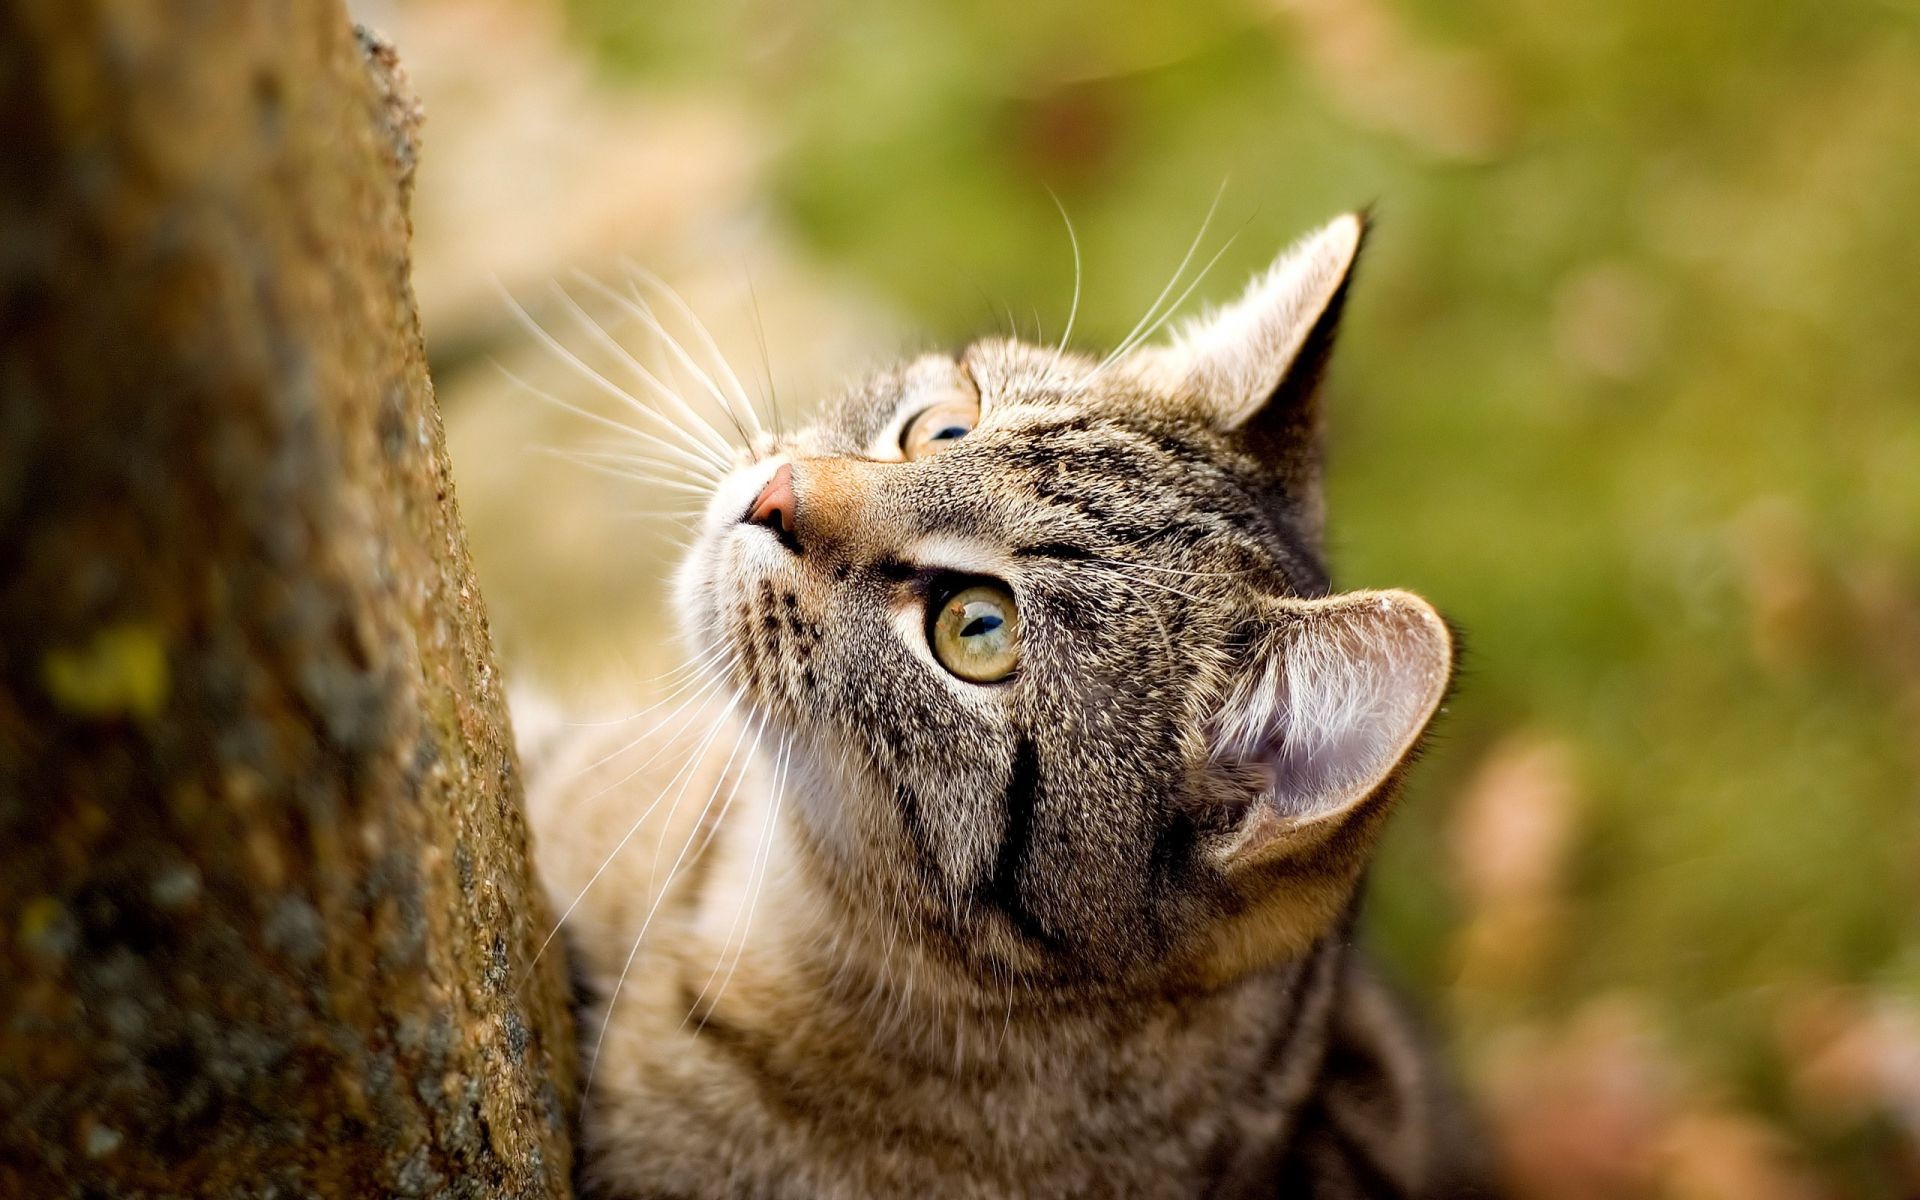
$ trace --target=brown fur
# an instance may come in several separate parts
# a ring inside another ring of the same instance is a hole
[[[1451,667],[1450,636],[1429,607],[1405,593],[1326,594],[1319,520],[1316,390],[1360,235],[1349,217],[1304,243],[1239,304],[1167,346],[1105,363],[1010,342],[980,342],[955,360],[932,355],[857,388],[805,432],[756,444],[718,491],[680,577],[679,606],[694,649],[688,707],[552,737],[525,719],[539,863],[567,925],[585,990],[587,1180],[607,1196],[1477,1195],[1452,1115],[1410,1033],[1347,948],[1356,889],[1402,770],[1440,699]],[[920,630],[945,578],[998,579],[1020,601],[1021,663],[1006,682],[972,685],[943,672]],[[899,425],[935,397],[977,396],[979,424],[939,454],[901,462]],[[747,503],[780,462],[792,464],[792,529],[744,524]]]

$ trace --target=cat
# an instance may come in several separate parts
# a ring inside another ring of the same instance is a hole
[[[1451,683],[1454,637],[1430,604],[1402,590],[1331,593],[1323,556],[1319,388],[1367,223],[1347,214],[1299,241],[1230,306],[1193,321],[1163,344],[1126,346],[1102,359],[1002,338],[916,359],[852,388],[803,431],[751,436],[718,467],[674,591],[691,658],[658,705],[629,722],[571,727],[540,706],[517,706],[537,858],[579,976],[585,1068],[583,1184],[607,1197],[1469,1196],[1494,1194],[1476,1137],[1424,1047],[1350,944],[1362,878],[1400,780]]]

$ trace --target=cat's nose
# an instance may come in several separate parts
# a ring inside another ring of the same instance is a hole
[[[794,534],[797,522],[797,503],[793,486],[792,467],[789,462],[778,468],[753,503],[744,519],[747,523],[761,525],[772,531],[790,546],[794,544]]]

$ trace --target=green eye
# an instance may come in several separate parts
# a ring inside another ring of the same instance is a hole
[[[952,443],[966,436],[974,427],[978,419],[978,404],[969,397],[957,396],[929,406],[913,418],[902,430],[901,447],[905,458],[909,460],[924,458],[945,449]]]
[[[978,584],[964,588],[944,601],[935,615],[928,635],[936,659],[957,677],[978,683],[996,682],[1010,675],[1017,661],[1019,624],[1014,598],[1004,587],[994,584]]]

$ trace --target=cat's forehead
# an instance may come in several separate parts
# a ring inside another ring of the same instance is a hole
[[[1047,424],[1065,413],[1096,415],[1120,421],[1132,417],[1151,422],[1184,415],[1169,398],[1146,391],[1124,363],[1103,362],[1056,347],[1038,347],[1011,339],[986,339],[957,351],[927,353],[869,375],[821,413],[815,430],[852,453],[886,441],[915,413],[958,396],[980,403],[983,415],[997,425]]]
[[[795,445],[805,458],[856,460],[854,470],[832,473],[867,480],[861,495],[869,537],[892,540],[890,555],[914,560],[915,550],[964,544],[1011,558],[932,554],[946,567],[964,559],[976,571],[1019,574],[1055,562],[1114,557],[1166,559],[1165,566],[1225,571],[1277,592],[1315,594],[1324,590],[1324,573],[1301,531],[1285,523],[1284,494],[1253,458],[1172,392],[1155,387],[1121,364],[1010,341],[978,342],[955,354],[926,354],[870,377],[827,411]],[[917,415],[957,397],[978,405],[978,424],[951,447],[896,474],[884,465],[902,461],[902,435]],[[835,485],[835,495],[852,496],[846,485]]]

